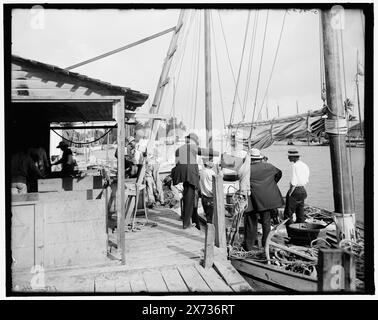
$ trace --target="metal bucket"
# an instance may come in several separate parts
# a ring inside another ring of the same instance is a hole
[[[310,245],[311,241],[315,240],[318,236],[320,230],[324,228],[324,225],[315,223],[294,223],[287,226],[287,231],[292,243],[298,245]]]

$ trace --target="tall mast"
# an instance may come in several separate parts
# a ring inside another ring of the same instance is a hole
[[[213,144],[212,137],[212,107],[211,84],[211,65],[210,28],[210,13],[209,9],[205,9],[204,14],[204,38],[205,44],[204,46],[205,50],[204,55],[205,53],[205,112],[206,134],[206,147],[212,149]]]
[[[359,58],[358,49],[357,51],[357,65],[356,76],[356,80],[357,98],[358,106],[359,120],[360,128],[361,138],[363,138],[363,134],[362,127],[361,122],[362,124],[361,113],[360,103],[359,88],[359,83],[358,79],[359,73]]]
[[[185,12],[184,8],[180,12],[179,18],[173,35],[170,43],[166,58],[165,58],[162,70],[152,104],[150,109],[150,113],[157,113],[159,109],[163,94],[165,86],[169,81],[169,77],[168,76],[173,57],[177,49],[177,44],[181,28],[182,29]],[[150,123],[151,126],[151,130],[148,149],[151,145],[155,141],[158,128],[160,121],[152,119]]]
[[[324,60],[326,87],[326,94],[328,109],[328,119],[326,119],[326,131],[329,137],[333,184],[334,202],[335,212],[343,214],[348,214],[353,213],[352,194],[352,187],[349,177],[350,173],[350,169],[347,158],[346,137],[347,132],[344,106],[342,96],[342,83],[340,59],[338,44],[338,33],[336,19],[342,18],[330,10],[321,11],[323,37],[324,41]]]

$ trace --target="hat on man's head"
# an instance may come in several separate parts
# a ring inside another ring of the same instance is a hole
[[[129,136],[129,138],[128,136],[126,140],[127,144],[129,144],[134,141],[135,141],[135,138],[133,136]]]
[[[198,146],[199,144],[199,138],[197,134],[193,133],[190,133],[185,137],[191,140],[197,144]]]
[[[214,163],[210,157],[202,157],[202,161],[205,166],[209,168],[213,168],[214,167]]]
[[[60,141],[57,147],[55,148],[61,148],[68,147],[69,146],[67,142],[65,141]]]
[[[292,148],[288,150],[288,157],[297,157],[301,156],[300,152],[295,148]]]
[[[260,150],[256,148],[252,148],[251,151],[250,156],[251,160],[258,160],[263,159],[263,155],[261,154]]]

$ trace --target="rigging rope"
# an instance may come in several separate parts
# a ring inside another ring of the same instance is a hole
[[[250,83],[251,81],[251,72],[253,60],[255,45],[256,40],[257,24],[259,12],[258,9],[255,13],[253,29],[252,33],[251,46],[249,57],[247,72],[247,77],[243,104],[243,108],[242,121],[246,120],[245,119],[246,109],[248,99]]]
[[[235,86],[236,86],[236,81],[234,72],[231,61],[228,47],[226,39],[224,30],[223,25],[219,11],[216,12],[218,12],[218,16],[220,23],[221,28],[224,41],[226,49],[228,60],[230,68],[233,78]],[[237,96],[240,108],[242,108],[240,99],[239,94],[237,91]],[[231,110],[231,114],[233,111],[234,110]],[[241,110],[242,112],[242,109]],[[231,125],[231,122],[230,123]]]
[[[191,13],[191,14],[186,32],[182,42],[183,42],[182,49],[182,51],[180,46],[180,49],[183,53],[181,56],[181,60],[179,69],[176,82],[176,90],[173,90],[174,97],[172,98],[175,99],[177,93],[177,89],[179,82],[182,68],[185,55],[186,51],[185,51],[188,40],[189,31],[192,23],[193,22],[194,12],[193,10]],[[178,52],[177,55],[178,57]],[[172,73],[174,73],[173,71]],[[172,113],[172,110],[171,111]]]
[[[277,59],[281,41],[285,23],[288,10],[286,10],[284,15],[280,33],[278,42],[277,46],[273,63],[267,86],[261,105],[258,115],[258,118],[261,113],[263,106],[269,90],[270,85],[274,70]]]
[[[240,77],[242,64],[243,62],[245,49],[248,32],[249,25],[251,12],[249,10],[247,20],[244,37],[242,52],[240,62],[237,79],[235,91],[232,106],[232,110],[230,120],[230,124],[232,123],[234,116],[234,107],[238,90]],[[242,112],[243,114],[243,110],[242,108]]]
[[[222,95],[222,90],[220,82],[219,67],[218,61],[218,57],[215,39],[215,34],[212,16],[212,12],[210,10],[210,18],[212,30],[212,33],[214,41],[213,40],[214,46],[215,56],[216,62],[216,66],[218,81],[218,85],[220,97],[221,106],[222,110],[223,122],[223,127],[225,127],[226,123],[225,117],[224,106]]]
[[[191,86],[190,90],[191,94],[191,99],[190,106],[194,106],[194,101],[195,81],[196,77],[195,73],[196,69],[195,67],[196,63],[196,55],[198,42],[199,42],[197,38],[198,34],[198,27],[199,27],[197,22],[198,20],[198,13],[195,18],[196,18],[195,27],[196,25],[196,30],[194,31],[193,38],[192,54],[191,61],[191,66],[190,71],[192,71],[192,73],[191,77],[193,77],[191,82]],[[188,107],[187,109],[188,113],[188,117],[189,125],[193,122],[193,113],[191,112],[192,108],[193,107]]]
[[[259,68],[258,77],[257,81],[255,98],[253,112],[252,119],[252,123],[253,125],[254,120],[256,105],[258,93],[260,79],[262,64],[264,50],[265,44],[267,27],[269,15],[269,10],[267,10],[267,12],[265,26],[263,41],[262,49],[261,53],[260,64]],[[252,124],[249,136],[249,141],[250,141],[252,134],[253,130],[253,126]]]
[[[195,95],[194,112],[193,123],[192,127],[194,128],[197,126],[195,125],[196,119],[197,102],[198,92],[198,87],[199,69],[200,56],[201,40],[200,42],[201,36],[201,26],[202,28],[201,19],[201,14],[199,17],[199,24],[198,43],[197,62],[197,68],[196,84]]]

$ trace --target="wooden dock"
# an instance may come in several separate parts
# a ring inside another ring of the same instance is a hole
[[[45,286],[39,291],[59,292],[120,293],[129,294],[138,293],[167,295],[177,293],[218,293],[229,294],[252,291],[251,287],[235,269],[226,258],[225,252],[215,247],[213,266],[206,269],[201,265],[204,257],[205,231],[194,228],[183,230],[181,218],[175,211],[167,209],[159,209],[155,210],[149,210],[148,221],[142,216],[137,218],[134,230],[125,231],[126,255],[126,264],[121,266],[119,254],[115,247],[116,239],[116,234],[109,229],[109,241],[110,245],[109,260],[106,264],[93,266],[47,270],[43,273]],[[18,272],[13,274],[13,291],[38,291],[30,287],[31,276],[37,276],[27,272]]]

